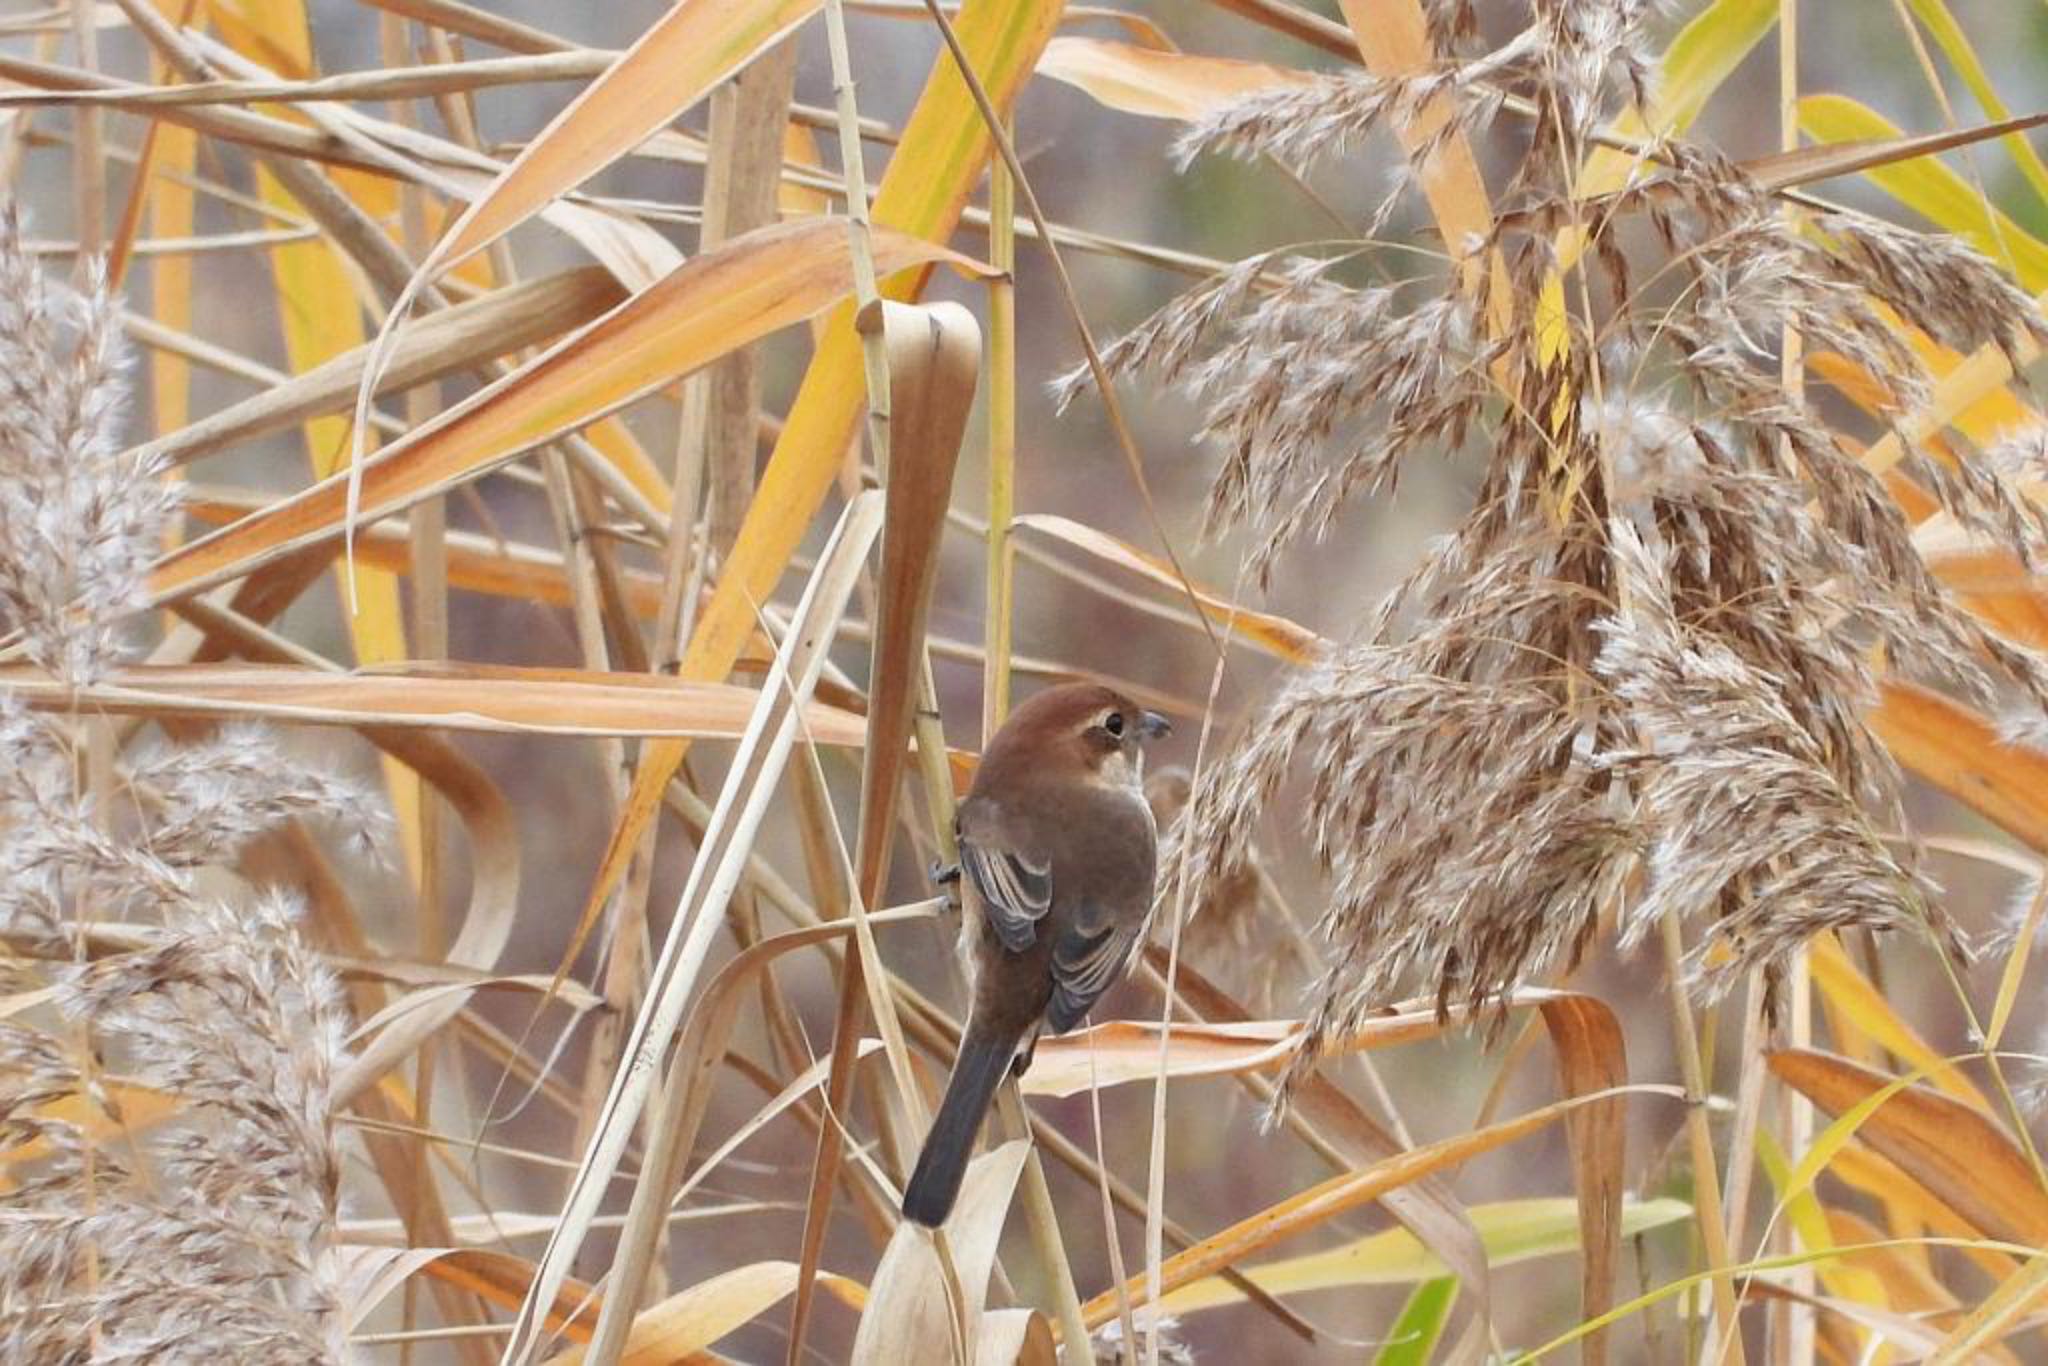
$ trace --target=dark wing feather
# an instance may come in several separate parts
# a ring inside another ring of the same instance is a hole
[[[962,830],[960,850],[962,868],[984,907],[988,922],[1006,951],[1021,954],[1036,941],[1038,923],[1049,913],[1052,891],[1050,863],[1035,863],[1017,852],[978,842]]]
[[[1113,918],[1091,913],[1096,908],[1089,907],[1076,917],[1076,923],[1060,935],[1054,945],[1052,959],[1054,991],[1045,1016],[1052,1033],[1062,1033],[1076,1026],[1108,987],[1130,952],[1138,926],[1119,924]]]

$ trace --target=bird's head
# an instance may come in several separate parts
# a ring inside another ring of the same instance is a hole
[[[1081,683],[1057,686],[1038,693],[1019,706],[991,742],[984,762],[1025,759],[1038,769],[1070,770],[1087,781],[1136,788],[1143,783],[1143,744],[1171,733],[1171,725],[1164,716],[1143,708],[1122,693],[1102,685]]]

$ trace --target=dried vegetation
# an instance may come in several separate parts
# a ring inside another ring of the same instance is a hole
[[[676,0],[616,53],[461,2],[112,4],[8,13],[0,177],[78,242],[0,243],[0,1362],[663,1359],[1048,1360],[1056,1335],[1114,1361],[1354,1358],[1476,1360],[1491,1347],[1649,1359],[2022,1360],[2035,1345],[2048,1190],[2006,1050],[2030,1009],[2048,838],[2048,432],[2023,381],[2043,346],[2048,249],[1876,114],[1838,95],[1798,103],[1811,146],[1738,162],[1688,126],[1768,37],[1826,32],[1814,5],[1345,0],[1343,24],[1262,0],[1212,30],[1177,5],[1088,37],[1040,0],[968,0],[945,20],[977,79],[914,13],[933,73],[899,126],[873,120],[874,44],[907,42],[901,5]],[[945,856],[971,710],[998,721],[1014,678],[1102,673],[1196,724],[1148,795],[1176,835],[1155,936],[1114,1021],[1040,1045],[940,1246],[895,1219],[902,1173],[957,1037],[949,935],[913,870]],[[1235,161],[1341,222],[1334,237],[1210,261],[1202,214],[1166,245],[1045,220],[1030,179],[1086,169],[1093,145],[987,132],[1037,77],[1119,111],[1172,120],[1158,174]],[[1019,349],[1018,316],[1072,310],[1090,360],[1053,384],[1058,404],[1108,405],[1134,468],[1161,468],[1117,392],[1157,385],[1188,400],[1210,453],[1207,565],[1242,568],[1231,596],[1187,582],[1193,547],[1117,538],[1177,524],[1104,445],[1034,471],[1039,379],[1073,357]],[[1470,498],[1417,562],[1287,598],[1290,570],[1399,492],[1464,486]],[[2006,119],[1965,31],[1938,0],[1902,0],[1900,39]],[[1065,262],[1181,291],[1098,353]],[[2048,198],[2026,124],[1953,121],[1942,147]],[[558,117],[514,148],[484,88],[553,88]],[[276,723],[344,736],[382,792],[299,757]],[[1863,171],[1929,226],[1912,231],[1827,194]],[[1188,54],[1248,19],[1293,67]],[[2025,888],[2000,935],[1952,888],[2015,877]],[[981,312],[908,303],[940,264],[964,279]],[[378,34],[379,67],[333,67],[343,15]],[[972,573],[945,530],[974,532],[986,607],[947,589]],[[538,275],[536,244],[567,240],[597,264]],[[1520,1064],[1541,1032],[1557,1070],[1533,1103]],[[147,403],[128,406],[127,345],[148,348]],[[964,427],[989,493],[953,476]],[[1344,623],[1329,641],[1285,615],[1311,607]],[[1940,792],[1997,827],[1965,840]],[[1288,666],[1253,691],[1249,655]]]

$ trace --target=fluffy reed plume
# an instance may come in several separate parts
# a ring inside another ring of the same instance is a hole
[[[1195,791],[1183,851],[1196,902],[1246,865],[1256,825],[1298,769],[1307,790],[1285,823],[1303,829],[1331,884],[1314,1041],[1348,1029],[1414,977],[1434,988],[1440,1010],[1485,1008],[1518,983],[1570,967],[1608,916],[1628,943],[1670,912],[1696,920],[1695,980],[1712,993],[1826,928],[1926,925],[1954,944],[1914,860],[1879,837],[1902,826],[1896,770],[1863,721],[1877,667],[2038,717],[2048,690],[2043,660],[1993,637],[1930,575],[1898,504],[1780,373],[1781,328],[1879,378],[1898,410],[1918,402],[1928,379],[1887,309],[1953,348],[2012,347],[2035,323],[2030,303],[1987,262],[1957,244],[1843,213],[1788,223],[1780,204],[1724,157],[1673,141],[1650,148],[1615,194],[1573,194],[1595,131],[1646,90],[1639,2],[1539,0],[1523,32],[1478,54],[1467,5],[1434,7],[1452,61],[1411,81],[1352,76],[1238,102],[1189,132],[1181,151],[1274,155],[1301,169],[1399,118],[1436,123],[1394,194],[1453,133],[1479,135],[1516,94],[1537,112],[1515,130],[1527,144],[1486,240],[1455,244],[1465,264],[1434,278],[1366,285],[1348,277],[1370,242],[1333,254],[1279,251],[1246,262],[1176,301],[1110,349],[1115,370],[1153,373],[1195,399],[1225,456],[1208,504],[1211,528],[1249,530],[1251,566],[1262,578],[1290,543],[1321,534],[1349,499],[1391,492],[1406,461],[1477,449],[1486,466],[1471,512],[1336,650],[1288,682]],[[2041,512],[2016,491],[2007,460],[1972,459],[1952,470],[1915,457],[1906,465],[1961,523],[2032,561],[2045,535]]]
[[[11,213],[0,227],[0,552],[0,602],[12,628],[22,633],[31,659],[68,683],[90,683],[119,659],[118,631],[124,618],[142,600],[146,568],[176,500],[158,462],[121,448],[120,425],[125,399],[118,309],[107,298],[101,267],[94,265],[82,293],[52,291],[19,243],[18,223]]]
[[[342,1170],[329,1101],[348,1023],[333,979],[298,935],[289,898],[267,893],[228,903],[198,890],[199,869],[228,861],[249,836],[298,814],[359,818],[361,797],[289,762],[261,732],[237,727],[185,748],[168,747],[116,765],[110,790],[87,791],[77,718],[32,712],[0,696],[0,917],[8,992],[45,992],[49,1011],[19,1010],[0,1022],[0,1144],[11,1188],[0,1222],[0,1360],[32,1362],[187,1360],[330,1362],[347,1356],[332,1242]],[[145,572],[173,502],[156,469],[118,453],[121,383],[117,304],[96,272],[78,295],[51,290],[25,256],[11,214],[0,235],[0,599],[30,658],[68,685],[104,678],[120,661],[123,618],[144,598]],[[145,947],[92,957],[101,928],[122,927]]]

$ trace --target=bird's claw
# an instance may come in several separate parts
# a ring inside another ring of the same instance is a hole
[[[962,909],[958,888],[961,878],[960,864],[945,864],[935,859],[929,867],[928,872],[932,884],[939,890],[949,912],[957,913]]]

